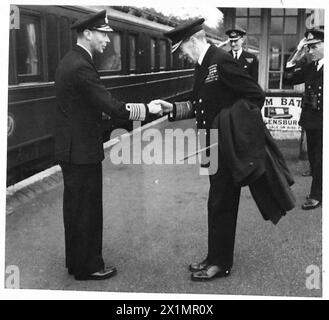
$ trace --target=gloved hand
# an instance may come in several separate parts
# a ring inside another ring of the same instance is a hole
[[[298,44],[297,47],[297,51],[302,51],[300,50],[304,49],[305,45],[305,43],[307,40],[305,37],[302,39],[301,40]]]
[[[161,104],[154,102],[156,101],[152,101],[148,104],[147,104],[149,111],[152,114],[157,114],[161,116],[163,115],[163,111],[161,107]]]
[[[173,104],[166,101],[160,99],[156,99],[156,100],[151,101],[151,103],[156,103],[154,104],[160,105],[161,109],[162,109],[163,113],[168,113],[172,112],[173,108]]]

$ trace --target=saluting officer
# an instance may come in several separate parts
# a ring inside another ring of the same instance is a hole
[[[108,24],[105,10],[96,13],[90,14],[77,21],[71,28],[77,31],[77,43],[70,52],[68,52],[60,62],[56,71],[55,84],[57,102],[56,113],[55,148],[55,154],[62,170],[64,181],[63,211],[64,217],[66,265],[69,273],[74,275],[76,280],[101,280],[113,276],[116,272],[116,267],[105,268],[102,253],[102,230],[103,226],[102,203],[102,161],[104,157],[101,124],[103,112],[114,118],[118,118],[143,121],[148,117],[149,112],[156,113],[161,108],[151,105],[126,103],[115,100],[101,82],[100,78],[92,59],[95,52],[102,53],[109,41],[108,32],[113,31]]]
[[[302,209],[308,210],[313,209],[321,205],[322,199],[322,152],[323,130],[322,124],[323,116],[323,74],[324,52],[324,32],[323,28],[316,28],[305,31],[305,36],[298,45],[296,51],[287,63],[284,75],[284,82],[291,85],[305,83],[305,91],[302,102],[302,110],[299,125],[305,129],[307,140],[308,157],[310,163],[312,178],[311,190],[307,198],[306,202],[302,205]],[[302,59],[305,46],[308,50],[308,53],[311,58],[312,62],[307,62],[307,59]]]
[[[243,49],[243,44],[245,39],[246,31],[240,28],[236,28],[234,29],[230,29],[225,32],[226,35],[228,35],[228,39],[230,43],[231,49],[229,52],[238,62],[246,72],[250,75],[258,82],[258,71],[259,65],[257,57],[249,52]]]
[[[161,100],[155,100],[154,102],[161,104],[163,111],[170,114],[169,120],[179,120],[196,117],[197,129],[206,129],[200,134],[209,134],[210,128],[218,128],[218,123],[214,120],[221,111],[230,107],[240,99],[245,99],[260,109],[263,105],[265,98],[264,93],[256,81],[241,69],[240,65],[225,51],[207,43],[205,32],[202,27],[204,19],[199,19],[194,22],[182,25],[164,34],[172,40],[172,53],[179,48],[190,60],[196,64],[194,85],[191,99],[188,101],[171,103]],[[234,184],[231,171],[220,152],[219,157],[219,170],[210,176],[210,186],[208,202],[208,255],[204,261],[190,264],[191,279],[195,281],[205,281],[229,275],[233,262],[233,256],[237,215],[241,187]]]

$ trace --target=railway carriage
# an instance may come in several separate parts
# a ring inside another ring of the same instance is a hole
[[[70,29],[70,25],[80,17],[94,11],[103,9],[104,7],[46,6],[19,5],[11,6],[10,17],[9,61],[8,118],[7,185],[13,184],[41,170],[54,165],[54,140],[53,136],[55,104],[54,79],[56,68],[60,60],[72,47],[76,42],[76,33]],[[103,83],[113,96],[127,102],[147,102],[154,98],[183,99],[191,90],[193,82],[193,68],[188,62],[177,54],[171,56],[171,43],[163,36],[163,32],[170,30],[174,25],[158,17],[149,15],[140,17],[132,12],[128,7],[106,8],[111,27],[114,31],[110,36],[111,43],[103,54],[95,57],[95,63],[100,73]],[[109,139],[111,130],[118,127],[130,130],[132,125],[129,121],[115,121],[104,115],[103,123],[104,141]]]

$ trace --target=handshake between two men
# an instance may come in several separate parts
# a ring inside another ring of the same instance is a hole
[[[150,113],[162,116],[164,114],[166,114],[172,112],[173,108],[173,104],[170,103],[166,101],[158,99],[154,99],[156,100],[153,100],[149,103],[147,105]]]

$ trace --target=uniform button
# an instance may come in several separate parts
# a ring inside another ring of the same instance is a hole
[[[322,89],[321,85],[320,87],[319,85],[319,89]]]
[[[320,100],[316,101],[319,103],[320,103]]]
[[[196,109],[194,112],[195,116],[197,113]]]
[[[308,87],[310,90],[311,86],[311,85],[309,85]]]
[[[198,124],[198,121],[194,122],[197,124]]]
[[[204,112],[204,110],[201,110],[201,114],[205,113]]]
[[[206,124],[206,121],[203,121],[203,124]]]
[[[197,102],[195,100],[191,103],[195,104]]]
[[[200,97],[199,102],[200,103],[202,103],[202,99]]]
[[[320,107],[318,107],[317,110],[320,110]]]
[[[251,166],[254,165],[254,162],[249,162],[250,167]]]
[[[318,93],[318,96],[321,96],[321,93]]]

